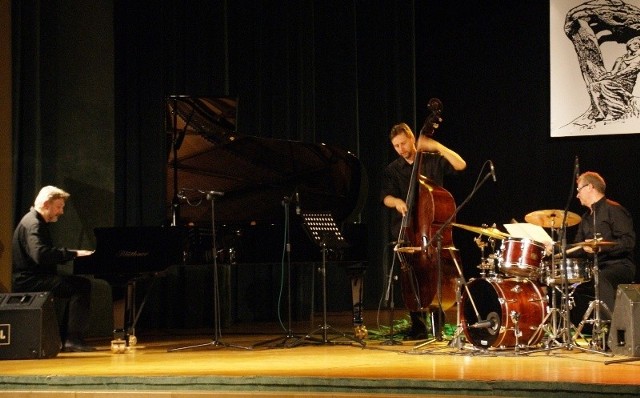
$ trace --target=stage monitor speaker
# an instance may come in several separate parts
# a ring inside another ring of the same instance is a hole
[[[61,350],[61,342],[55,308],[49,292],[31,292],[29,293],[14,293],[0,294],[0,359],[26,359],[49,358],[55,357]]]
[[[611,322],[608,340],[608,344],[613,354],[634,357],[640,356],[640,284],[620,284],[617,289],[615,304]]]

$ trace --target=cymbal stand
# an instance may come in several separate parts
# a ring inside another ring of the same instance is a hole
[[[594,270],[594,281],[596,300],[592,301],[576,331],[572,336],[571,329],[572,325],[569,317],[571,306],[570,301],[569,286],[568,267],[566,263],[566,256],[567,252],[566,245],[566,210],[562,224],[564,226],[561,246],[562,260],[562,300],[561,304],[562,326],[561,330],[564,334],[562,344],[554,339],[558,347],[548,347],[538,350],[528,351],[528,353],[533,353],[543,351],[548,351],[563,348],[570,350],[574,348],[578,349],[584,352],[591,352],[611,356],[612,354],[606,353],[602,350],[585,348],[578,345],[575,340],[575,336],[581,336],[581,330],[584,325],[595,305],[596,311],[596,317],[597,321],[594,321],[594,329],[596,328],[595,323],[600,328],[600,322],[599,318],[600,310],[599,305],[604,305],[607,310],[606,304],[600,302],[599,298],[597,277],[597,270]],[[594,268],[597,268],[597,253],[595,253],[595,261]],[[594,231],[595,229],[595,213],[594,215]]]
[[[214,277],[213,285],[214,307],[214,337],[212,341],[207,343],[169,349],[168,352],[197,348],[211,347],[216,348],[222,348],[229,347],[249,350],[252,348],[230,344],[220,341],[221,333],[220,308],[219,285],[219,280],[217,258],[216,238],[215,227],[215,196],[222,196],[223,192],[213,191],[209,191],[207,192],[202,192],[211,203],[211,218],[212,240],[213,275]]]
[[[564,289],[565,275],[561,276],[562,284],[559,289],[555,282],[555,278],[557,274],[556,267],[555,244],[551,254],[551,262],[548,274],[547,279],[542,281],[543,283],[551,288],[551,302],[548,308],[548,312],[539,326],[539,330],[542,330],[549,320],[551,325],[546,331],[549,335],[546,344],[547,349],[552,348],[551,345],[554,344],[554,348],[559,348],[563,345],[558,339],[571,325],[564,322],[569,319],[564,317],[564,313],[568,314],[570,309],[570,301],[565,299]],[[555,226],[555,218],[552,218],[551,233],[552,242],[554,242],[557,232]],[[559,290],[562,295],[560,303],[560,307],[557,306],[558,302],[557,294]]]
[[[611,321],[601,319],[601,311],[603,310],[607,313],[610,320],[612,316],[611,312],[606,303],[600,300],[599,287],[599,282],[598,253],[599,249],[596,247],[594,250],[594,263],[592,268],[593,274],[595,297],[589,304],[589,306],[577,328],[576,334],[580,334],[585,323],[592,323],[592,338],[589,345],[594,348],[595,352],[602,352],[606,350],[605,332],[602,325]],[[594,318],[590,319],[592,312],[594,312]]]
[[[302,213],[303,223],[307,228],[314,241],[320,246],[322,255],[322,264],[319,270],[322,278],[323,308],[323,323],[321,326],[295,341],[286,347],[293,347],[301,344],[305,341],[310,341],[319,344],[338,344],[338,341],[333,341],[328,339],[329,331],[333,331],[333,334],[359,344],[364,348],[366,344],[363,340],[356,337],[350,336],[328,325],[327,318],[327,290],[326,271],[327,253],[330,244],[332,248],[342,248],[348,246],[336,225],[332,215],[329,213]],[[312,336],[320,332],[323,334],[321,340]]]
[[[292,199],[288,197],[284,197],[282,204],[284,206],[285,228],[286,242],[285,247],[287,258],[287,313],[288,321],[287,330],[285,336],[257,343],[251,347],[255,347],[265,345],[272,347],[285,347],[290,339],[297,338],[292,329],[292,310],[291,287],[291,251],[290,228],[290,214],[289,210]]]

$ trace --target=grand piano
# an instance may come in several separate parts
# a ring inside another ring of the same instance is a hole
[[[74,273],[114,274],[127,278],[163,269],[172,264],[207,264],[214,258],[221,264],[255,265],[282,262],[282,237],[285,226],[289,232],[290,261],[296,264],[319,262],[323,253],[311,238],[301,215],[316,212],[331,214],[347,243],[344,247],[329,250],[329,259],[357,271],[350,273],[357,282],[353,283],[354,325],[361,324],[362,276],[367,263],[366,228],[357,221],[365,200],[367,182],[364,168],[356,156],[343,149],[329,145],[258,137],[239,133],[236,129],[237,100],[227,97],[197,97],[177,95],[166,98],[165,117],[167,152],[167,227],[153,227],[153,232],[140,233],[138,227],[96,230],[96,251],[93,256],[77,260]],[[136,253],[136,245],[144,248],[143,252],[152,253],[155,249],[160,255],[114,257],[116,253]],[[152,247],[163,235],[172,242],[162,247]],[[146,236],[155,243],[145,242]],[[107,244],[102,239],[114,240]]]

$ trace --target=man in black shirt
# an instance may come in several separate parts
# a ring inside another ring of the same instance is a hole
[[[612,242],[616,244],[592,247],[588,245],[584,246],[574,257],[581,256],[593,260],[596,250],[599,273],[598,284],[599,298],[612,313],[614,309],[617,285],[627,283],[633,283],[635,272],[634,256],[635,238],[632,216],[623,206],[605,196],[606,182],[598,173],[589,171],[580,175],[577,180],[577,197],[588,210],[583,214],[574,241],[575,243],[596,239],[608,242]],[[580,322],[588,307],[590,301],[595,298],[595,293],[593,281],[579,285],[576,289],[574,295],[576,306],[571,313],[572,322],[576,325]],[[607,316],[606,311],[602,311],[603,318]]]
[[[92,251],[82,250],[71,250],[54,246],[52,240],[48,224],[56,221],[64,212],[65,201],[70,196],[67,192],[52,186],[45,186],[39,193],[31,209],[21,220],[15,229],[12,243],[13,259],[12,285],[14,292],[27,292],[50,291],[54,298],[69,298],[66,327],[61,328],[64,342],[63,351],[74,352],[95,351],[94,347],[88,346],[83,340],[83,335],[87,331],[90,305],[91,282],[86,278],[74,275],[57,275],[57,265],[71,260],[76,257],[90,255]]]
[[[430,179],[438,185],[442,186],[445,175],[451,175],[466,169],[466,162],[455,152],[430,137],[422,135],[418,138],[417,147],[414,134],[407,124],[401,123],[392,127],[389,137],[391,142],[399,157],[386,167],[383,174],[381,197],[383,203],[387,208],[396,210],[390,212],[390,231],[392,239],[398,239],[403,218],[407,213],[409,207],[405,201],[410,186],[413,164],[416,159],[418,152],[423,152],[420,174]],[[427,337],[427,331],[424,319],[424,313],[411,311],[412,328],[406,339],[421,339]]]

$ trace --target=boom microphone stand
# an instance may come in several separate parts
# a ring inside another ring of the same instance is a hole
[[[437,292],[439,307],[439,316],[438,316],[436,329],[438,333],[442,333],[443,326],[442,323],[442,315],[443,311],[442,306],[442,264],[441,257],[442,245],[441,245],[443,230],[451,224],[461,209],[465,207],[478,190],[489,178],[493,178],[494,182],[496,181],[494,167],[492,161],[488,160],[485,164],[489,162],[490,172],[485,175],[484,178],[475,184],[471,192],[440,227],[436,232],[432,241],[436,239],[437,245],[437,265],[438,277]],[[451,251],[455,263],[461,280],[462,285],[466,287],[466,283],[464,276],[453,255],[453,251]],[[432,342],[431,340],[414,347],[414,351]],[[442,336],[435,336],[435,340],[442,341]],[[480,321],[478,318],[478,323],[484,323],[488,321]],[[466,293],[470,293],[468,288]]]
[[[224,195],[224,192],[214,191],[200,191],[201,193],[206,194],[206,199],[211,202],[211,218],[212,240],[212,246],[213,268],[214,280],[213,284],[214,292],[214,337],[212,341],[208,343],[169,349],[169,352],[195,348],[212,347],[217,348],[230,347],[244,349],[251,349],[247,347],[225,343],[220,341],[221,333],[220,310],[219,283],[217,257],[215,225],[215,197]]]

